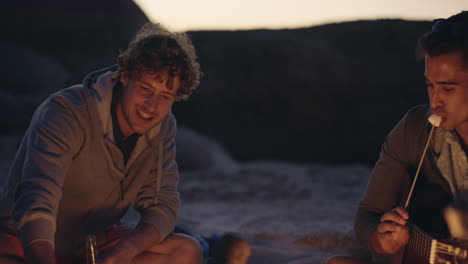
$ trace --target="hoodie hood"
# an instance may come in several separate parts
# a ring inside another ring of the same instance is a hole
[[[94,96],[97,109],[105,136],[113,141],[115,141],[114,137],[111,113],[112,98],[114,87],[119,80],[118,65],[114,65],[109,67],[95,71],[89,74],[84,78],[83,83],[84,87],[90,91]],[[144,134],[144,135],[150,143],[153,138],[157,136],[159,133],[162,121]]]

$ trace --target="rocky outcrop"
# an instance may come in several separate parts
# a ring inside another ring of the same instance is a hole
[[[80,81],[89,71],[115,63],[115,59],[121,49],[125,48],[130,40],[136,32],[148,19],[132,0],[70,1],[48,0],[42,1],[24,0],[26,1],[3,1],[0,10],[0,52],[2,59],[0,63],[0,80],[2,85],[0,91],[0,109],[2,113],[0,120],[3,124],[0,129],[0,133],[12,133],[16,131],[23,131],[27,126],[34,110],[40,102],[52,92]],[[9,113],[15,113],[14,117]]]
[[[221,31],[209,32],[190,32],[191,36],[197,48],[205,75],[199,88],[188,102],[177,105],[174,110],[179,122],[191,127],[220,141],[236,159],[246,160],[259,159],[275,159],[297,161],[317,161],[330,163],[355,162],[372,162],[378,157],[378,153],[385,136],[411,105],[425,103],[427,99],[425,88],[422,63],[417,62],[414,53],[416,40],[421,33],[428,29],[429,22],[393,20],[373,21],[361,21],[290,30]]]
[[[393,20],[351,22],[288,30],[217,31],[189,32],[198,52],[205,75],[199,88],[188,103],[178,103],[174,108],[179,124],[189,127],[222,143],[236,160],[275,159],[297,161],[315,161],[331,163],[352,162],[371,162],[375,160],[384,137],[410,106],[426,102],[421,63],[417,63],[413,52],[417,37],[430,26],[428,22]],[[147,19],[133,1],[126,0],[110,1],[60,1],[56,0],[28,1],[6,1],[0,11],[0,52],[8,59],[0,61],[1,78],[0,107],[2,113],[15,112],[15,118],[5,114],[0,118],[4,125],[0,133],[24,131],[38,102],[53,91],[80,81],[90,71],[113,63],[120,49],[124,48],[137,30]]]
[[[8,43],[4,43],[0,42],[0,52],[3,58],[0,62],[0,68],[2,72],[0,76],[1,89],[0,90],[0,109],[2,109],[0,117],[0,133],[7,133],[27,126],[34,110],[48,95],[62,88],[69,77],[69,72],[55,59],[28,48],[24,48]]]
[[[93,1],[89,0],[77,1],[43,0],[45,1],[24,0],[26,1],[4,1],[0,10],[0,27],[2,31],[2,38],[23,47],[28,47],[52,55],[69,66],[76,66],[82,62],[79,58],[91,58],[95,61],[106,59],[111,62],[120,49],[124,48],[141,25],[149,21],[136,4],[130,0],[113,0]]]

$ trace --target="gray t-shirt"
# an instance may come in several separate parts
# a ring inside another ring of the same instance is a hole
[[[466,154],[461,146],[459,137],[456,133],[439,127],[435,134],[433,142],[434,158],[441,173],[448,182],[454,199],[455,206],[463,208],[468,208],[468,164]]]

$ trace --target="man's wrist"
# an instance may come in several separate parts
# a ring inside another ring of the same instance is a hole
[[[377,254],[382,254],[382,250],[379,243],[378,239],[378,235],[377,231],[375,231],[371,233],[369,241],[369,249],[372,253]]]

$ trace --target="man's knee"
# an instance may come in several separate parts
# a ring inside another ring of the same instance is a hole
[[[174,234],[175,237],[176,235],[178,246],[175,248],[176,254],[182,254],[188,258],[193,259],[201,259],[202,257],[202,249],[200,245],[197,240],[190,236],[181,234]]]
[[[149,249],[148,252],[151,253],[183,257],[189,259],[202,259],[202,250],[197,240],[190,236],[176,233],[177,234],[172,234],[159,244],[156,245]]]

